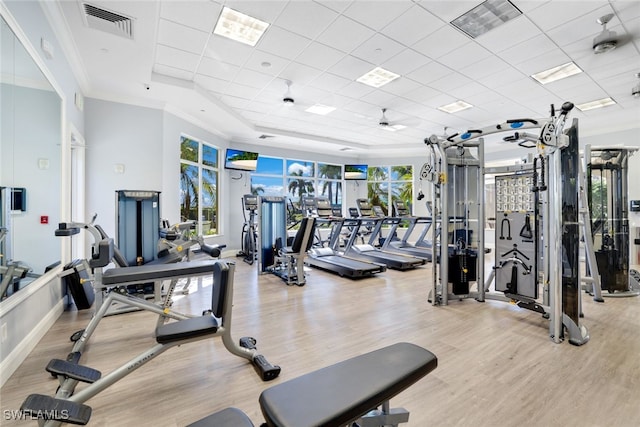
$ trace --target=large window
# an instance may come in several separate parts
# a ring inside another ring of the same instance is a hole
[[[286,159],[263,156],[259,156],[257,170],[251,174],[251,193],[258,195],[271,195],[286,196],[289,204],[288,206],[292,224],[302,216],[301,203],[303,197],[316,196],[323,196],[328,198],[333,206],[339,209],[342,204],[342,186],[343,166],[336,164],[318,163],[311,161],[296,159]]]
[[[369,166],[368,171],[368,197],[371,204],[380,206],[387,215],[393,215],[392,203],[396,200],[403,201],[406,206],[411,207],[413,198],[413,165],[398,165],[396,166]]]
[[[180,142],[181,146],[180,169],[180,209],[181,221],[195,220],[197,224],[197,233],[206,235],[217,234],[218,230],[218,149],[200,141],[181,135]]]

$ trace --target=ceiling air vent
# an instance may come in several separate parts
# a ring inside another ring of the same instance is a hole
[[[133,19],[129,17],[100,8],[87,3],[83,3],[83,17],[88,27],[131,39],[133,39]]]

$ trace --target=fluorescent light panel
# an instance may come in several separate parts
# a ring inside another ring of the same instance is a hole
[[[577,108],[582,111],[586,111],[603,107],[616,104],[616,102],[612,98],[608,97],[584,103],[576,105]]]
[[[213,33],[254,47],[264,33],[269,25],[267,23],[224,6]]]
[[[472,105],[460,100],[457,101],[437,108],[440,110],[449,113],[454,113],[468,109],[473,107]]]
[[[556,67],[533,74],[530,76],[543,85],[546,84],[581,73],[582,71],[575,63],[569,62]]]
[[[378,88],[400,77],[400,75],[384,69],[380,67],[377,67],[372,70],[357,79],[358,82],[377,88]]]
[[[320,104],[316,104],[306,109],[305,111],[308,112],[320,115],[326,115],[330,113],[336,109],[336,107],[328,106]]]
[[[522,14],[522,12],[508,0],[487,0],[459,17],[450,23],[474,39],[475,38],[493,29]]]
[[[406,126],[398,124],[394,125],[392,125],[384,126],[381,128],[387,131],[393,132],[405,129],[406,127]]]

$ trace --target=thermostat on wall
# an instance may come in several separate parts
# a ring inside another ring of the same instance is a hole
[[[630,203],[630,211],[636,212],[640,211],[640,200],[631,200]]]

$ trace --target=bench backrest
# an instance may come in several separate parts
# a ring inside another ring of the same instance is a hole
[[[226,313],[227,293],[231,287],[229,282],[233,280],[233,273],[231,267],[225,262],[219,261],[214,264],[213,276],[212,297],[211,309],[215,317],[224,319]]]

